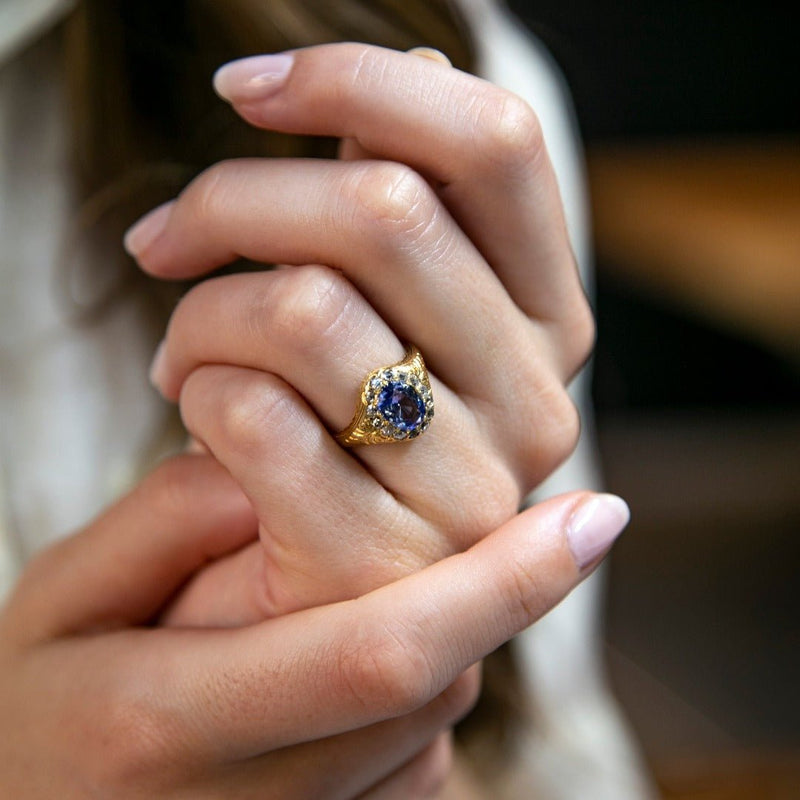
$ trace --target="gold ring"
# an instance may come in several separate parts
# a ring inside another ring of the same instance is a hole
[[[416,438],[427,430],[434,413],[434,405],[429,376],[422,356],[416,347],[409,346],[403,359],[396,364],[371,371],[362,383],[358,407],[349,426],[335,437],[342,446],[348,447],[356,445],[395,443]]]

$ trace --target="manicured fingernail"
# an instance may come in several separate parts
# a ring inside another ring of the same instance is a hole
[[[165,340],[161,340],[155,352],[149,371],[149,378],[152,385],[160,391],[164,379],[166,375]]]
[[[415,47],[407,51],[408,53],[432,60],[447,66],[452,66],[452,62],[450,60],[445,54],[438,50],[430,47],[421,46],[419,47]]]
[[[294,60],[293,53],[281,53],[280,54],[256,56],[242,59],[228,63],[219,68],[213,78],[214,89],[222,98],[232,103],[247,103],[266,99],[279,89],[291,71]]]
[[[600,494],[585,502],[576,509],[568,523],[567,534],[568,543],[578,567],[582,569],[590,565],[606,552],[628,523],[630,516],[630,511],[626,502],[617,496],[609,494]]]
[[[171,212],[174,201],[168,201],[149,212],[132,226],[125,234],[123,240],[123,245],[125,249],[132,257],[136,258],[147,249],[164,230]]]
[[[185,448],[185,452],[191,454],[208,454],[209,452],[207,448],[203,444],[190,435]]]

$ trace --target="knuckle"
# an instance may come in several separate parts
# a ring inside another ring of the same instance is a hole
[[[367,165],[350,179],[350,185],[343,193],[351,195],[355,226],[383,237],[397,238],[402,237],[403,241],[420,236],[430,225],[436,214],[436,209],[431,190],[424,178],[407,165],[388,162]]]
[[[226,292],[226,283],[230,276],[207,277],[186,290],[176,304],[169,321],[168,333],[171,333],[173,328],[177,328],[183,325],[190,326],[198,317],[203,309],[214,308],[224,299]]]
[[[563,386],[558,384],[548,398],[545,404],[546,423],[538,429],[537,434],[539,442],[538,451],[544,464],[546,475],[566,460],[576,447],[581,433],[581,420],[577,407]]]
[[[183,194],[183,199],[190,205],[193,216],[198,217],[202,220],[214,220],[225,206],[230,189],[232,175],[237,171],[237,162],[233,160],[225,160],[216,163],[207,168],[195,178]]]
[[[577,372],[589,358],[594,349],[596,340],[596,322],[589,303],[584,299],[579,308],[575,309],[572,315],[569,334],[567,340],[569,345],[568,358],[568,366],[572,372]]]
[[[521,494],[525,494],[540,483],[567,459],[576,447],[581,433],[581,421],[577,407],[563,385],[553,377],[542,384],[542,376],[538,375],[528,386],[539,384],[535,392],[529,394],[524,407],[519,413],[531,420],[507,445],[514,454],[515,473],[519,475]]]
[[[291,269],[283,274],[277,297],[266,300],[256,296],[247,314],[250,325],[257,330],[259,336],[272,338],[301,353],[306,353],[321,349],[328,352],[331,342],[340,336],[342,326],[350,317],[349,313],[356,291],[342,274],[325,267],[309,266]]]
[[[167,342],[178,337],[180,332],[184,329],[190,329],[194,315],[194,308],[201,304],[208,292],[214,290],[206,284],[214,285],[217,279],[213,278],[196,284],[188,289],[178,300],[169,317],[165,338]]]
[[[577,445],[581,432],[581,418],[576,405],[565,390],[560,393],[560,400],[557,411],[554,416],[558,433],[558,442],[554,447],[554,456],[558,463],[564,461],[574,450]]]
[[[180,760],[177,753],[170,743],[170,732],[172,727],[167,720],[145,701],[119,698],[107,711],[104,725],[92,733],[102,735],[102,741],[98,743],[98,748],[86,748],[92,753],[103,752],[103,758],[95,760],[94,768],[99,772],[98,779],[100,784],[120,787],[163,788],[171,782],[170,775],[178,773]]]
[[[366,44],[356,43],[341,44],[339,48],[349,67],[340,71],[346,91],[362,92],[376,86],[382,86],[386,73],[388,65],[385,53],[382,49]]]
[[[296,413],[296,406],[289,390],[275,384],[279,379],[260,374],[257,380],[225,381],[220,390],[219,405],[215,413],[220,436],[232,444],[244,455],[262,451],[266,438],[274,440],[285,436],[286,429],[294,424]]]
[[[522,98],[510,92],[494,87],[490,87],[480,106],[480,110],[476,118],[476,142],[482,157],[491,169],[500,169],[503,174],[514,176],[537,162],[545,152],[544,139],[540,122],[535,112]]]
[[[512,626],[516,628],[522,628],[539,619],[545,611],[548,594],[545,589],[543,576],[536,574],[529,565],[523,564],[521,560],[517,560],[509,566],[508,580],[505,585],[505,596],[507,613]]]
[[[363,629],[348,640],[338,655],[337,662],[337,680],[364,708],[389,716],[398,716],[415,710],[428,701],[433,693],[434,672],[422,648],[401,628],[388,622],[379,628]]]

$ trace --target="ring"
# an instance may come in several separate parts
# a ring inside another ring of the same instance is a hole
[[[434,406],[430,380],[422,356],[416,347],[409,346],[403,359],[396,364],[374,370],[368,374],[361,387],[359,405],[349,426],[336,436],[338,443],[346,447],[358,445],[394,443],[416,438],[427,430],[434,413]]]

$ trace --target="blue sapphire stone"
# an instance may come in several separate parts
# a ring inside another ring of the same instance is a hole
[[[414,432],[424,419],[426,409],[425,404],[414,388],[402,382],[397,381],[390,383],[381,390],[377,403],[377,409],[386,420],[402,432]]]

